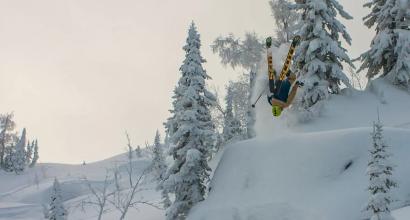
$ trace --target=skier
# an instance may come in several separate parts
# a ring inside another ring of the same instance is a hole
[[[298,87],[303,86],[303,82],[296,81],[296,75],[292,72],[290,72],[287,78],[283,81],[279,80],[269,79],[270,91],[272,94],[268,96],[268,101],[269,103],[272,107],[272,114],[276,117],[280,116],[283,109],[288,107],[293,101],[296,95]]]
[[[268,37],[266,40],[266,45],[268,49],[267,53],[268,62],[269,84],[269,89],[272,94],[268,96],[268,101],[271,106],[272,104],[272,114],[276,117],[280,116],[283,109],[289,106],[293,101],[296,95],[298,87],[304,86],[302,82],[296,81],[296,75],[290,69],[290,63],[294,53],[296,45],[300,42],[300,36],[295,36],[292,42],[284,65],[278,79],[277,80],[276,72],[273,67],[271,46],[272,44],[272,38]]]

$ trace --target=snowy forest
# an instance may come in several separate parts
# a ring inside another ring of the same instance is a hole
[[[265,0],[271,14],[272,37],[249,29],[239,36],[229,30],[214,36],[211,43],[205,44],[201,33],[209,34],[193,19],[183,27],[185,39],[180,39],[183,55],[177,69],[170,70],[178,79],[172,82],[173,89],[166,98],[170,100],[168,115],[144,143],[134,143],[136,134],[130,130],[120,131],[125,144],[116,146],[120,154],[95,162],[88,162],[86,154],[79,164],[47,163],[41,161],[44,137],[38,136],[42,146],[39,150],[38,137],[29,137],[30,125],[25,128],[18,122],[19,115],[13,112],[0,114],[0,220],[99,220],[104,219],[185,220],[266,220],[270,219],[285,220],[346,220],[406,220],[410,219],[410,91],[410,2],[406,0],[369,0],[354,3],[368,12],[355,18],[344,6],[344,1],[332,0]],[[355,39],[346,26],[346,22],[352,22],[372,31],[373,36],[359,56],[354,57],[349,51]],[[214,76],[222,73],[207,71],[207,62],[213,59],[226,70],[235,72],[235,76],[225,81],[222,89],[213,85]],[[205,57],[203,50],[211,50],[213,57]],[[133,102],[125,93],[118,98]],[[143,126],[150,123],[148,119],[135,124]],[[99,133],[102,144],[107,135]],[[137,105],[148,105],[141,99]],[[69,154],[74,148],[60,153]],[[81,118],[67,117],[71,120],[81,120]],[[155,100],[159,93],[149,97]]]

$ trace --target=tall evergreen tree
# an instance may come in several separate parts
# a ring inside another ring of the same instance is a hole
[[[214,138],[215,133],[209,108],[215,101],[215,96],[206,89],[205,80],[210,79],[201,64],[205,62],[200,53],[200,36],[194,23],[192,23],[189,29],[186,44],[183,48],[186,53],[182,66],[180,67],[181,77],[179,80],[178,85],[174,91],[172,117],[168,119],[167,126],[172,144],[173,144],[169,152],[174,157],[174,162],[167,172],[164,188],[165,192],[174,194],[175,198],[171,205],[167,210],[166,215],[166,220],[178,220],[185,219],[192,206],[204,199],[206,186],[205,182],[209,177],[210,168],[208,165],[207,160],[215,142]]]
[[[230,65],[232,68],[241,67],[250,71],[256,72],[260,68],[259,64],[262,58],[262,54],[264,50],[264,44],[255,33],[246,32],[244,40],[236,38],[233,34],[229,34],[226,38],[221,36],[214,40],[213,44],[211,46],[213,53],[216,53],[220,56],[222,65]]]
[[[403,5],[403,1],[397,0],[372,0],[363,6],[371,8],[371,12],[364,18],[365,24],[369,29],[375,26],[376,34],[371,43],[370,49],[361,55],[360,57],[362,64],[359,70],[360,71],[367,69],[367,78],[374,78],[380,74],[394,84],[402,86],[406,88],[410,88],[410,35],[408,19],[410,19],[410,15],[407,11],[407,6]]]
[[[28,166],[31,162],[33,158],[34,148],[34,141],[30,142],[28,139],[27,143],[26,152],[26,156],[25,161],[26,159],[26,163]]]
[[[34,167],[36,165],[39,158],[38,147],[38,142],[36,139],[34,142],[34,148],[33,157],[29,166],[30,167]]]
[[[26,129],[24,128],[18,142],[17,143],[14,148],[15,148],[13,154],[12,152],[12,157],[13,171],[17,173],[23,172],[26,167],[27,163],[26,156]]]
[[[254,128],[255,119],[254,110],[250,111],[251,106],[250,97],[252,96],[249,88],[249,79],[247,74],[242,74],[238,79],[234,81],[230,81],[228,85],[230,92],[229,97],[230,107],[232,111],[232,114],[236,120],[240,124],[234,126],[239,126],[241,134],[241,139],[246,139],[251,138],[255,136]],[[223,111],[222,121],[222,129],[226,120],[226,113],[227,112]],[[225,95],[228,96],[228,94]],[[243,97],[249,97],[247,98]]]
[[[395,219],[391,215],[389,206],[392,200],[390,194],[390,190],[398,185],[392,180],[392,176],[393,166],[389,160],[390,154],[388,151],[388,145],[386,145],[383,139],[383,132],[382,125],[379,121],[373,125],[372,141],[373,141],[370,151],[371,157],[369,163],[368,162],[367,174],[370,178],[370,184],[368,188],[370,194],[370,198],[368,203],[365,209],[370,212],[370,220],[391,220]]]
[[[8,172],[13,172],[14,170],[14,163],[13,159],[14,155],[14,145],[13,145],[5,148],[5,152],[4,161],[3,169]]]
[[[241,125],[240,121],[234,116],[233,111],[233,100],[234,96],[233,91],[232,84],[229,84],[227,88],[227,92],[225,100],[226,102],[226,107],[224,121],[223,134],[223,138],[225,143],[229,143],[229,142],[241,139],[242,134]]]
[[[171,204],[170,197],[169,199],[169,194],[164,188],[164,182],[167,169],[167,165],[166,164],[164,154],[164,150],[163,152],[164,147],[161,143],[159,131],[157,129],[156,134],[154,139],[153,152],[153,157],[151,166],[151,170],[154,176],[154,178],[157,182],[157,185],[156,190],[161,192],[162,201],[160,202],[162,203],[164,208],[168,208]]]
[[[301,44],[296,48],[295,59],[296,68],[299,70],[299,74],[305,82],[305,90],[299,105],[303,109],[308,109],[318,102],[327,98],[329,93],[339,93],[341,83],[350,86],[348,78],[343,71],[343,62],[353,66],[345,48],[342,47],[340,37],[341,35],[347,43],[351,45],[351,39],[343,24],[339,22],[336,18],[338,14],[343,18],[348,19],[353,19],[336,0],[304,0],[294,5],[294,8],[302,11],[301,18],[301,22],[302,26],[298,34],[301,36]]]
[[[63,204],[61,188],[59,183],[57,179],[55,179],[53,185],[51,193],[51,198],[48,216],[49,220],[66,220],[68,215],[68,213]]]
[[[137,158],[141,158],[142,156],[142,150],[140,146],[141,145],[137,145],[136,149],[135,150],[137,157]]]
[[[5,158],[7,154],[6,154],[9,150],[6,149],[9,147],[15,145],[15,144],[18,139],[17,135],[14,131],[15,127],[15,123],[13,120],[14,115],[12,113],[10,114],[5,114],[0,115],[0,168],[2,168],[6,169],[6,165]]]
[[[230,65],[232,68],[241,67],[250,72],[246,74],[247,80],[246,87],[248,95],[240,98],[244,100],[248,103],[242,107],[246,107],[246,120],[245,124],[248,138],[252,138],[256,135],[254,130],[255,118],[255,112],[249,103],[253,97],[253,95],[256,77],[256,73],[261,69],[260,65],[262,58],[262,54],[264,51],[264,45],[255,33],[246,33],[244,40],[237,39],[232,33],[226,37],[217,37],[211,46],[214,53],[218,53],[221,59],[221,63],[224,65]],[[247,99],[242,98],[247,97]]]
[[[28,142],[26,136],[26,129],[24,128],[20,137],[19,138],[15,130],[15,123],[13,120],[13,113],[9,114],[1,114],[0,117],[0,169],[3,169],[9,172],[14,172],[18,173],[23,171],[28,165],[35,164],[38,158],[38,145],[36,149],[35,145],[38,142]],[[37,149],[37,151],[33,151]]]
[[[154,177],[154,178],[157,182],[161,182],[163,180],[167,167],[165,163],[164,153],[163,151],[163,147],[161,143],[159,131],[157,129],[156,134],[154,140],[154,144],[152,150],[153,155],[151,167],[151,171]]]
[[[275,29],[276,35],[275,39],[278,44],[289,43],[295,35],[296,35],[297,31],[300,26],[298,22],[299,18],[299,14],[295,11],[291,9],[289,0],[272,0],[268,2],[270,3],[272,15],[274,19],[276,28]]]

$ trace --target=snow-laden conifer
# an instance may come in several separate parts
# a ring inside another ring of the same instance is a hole
[[[140,146],[141,145],[137,145],[136,150],[135,148],[135,152],[137,156],[137,158],[141,158],[142,156],[142,150]]]
[[[26,129],[23,129],[21,136],[19,139],[19,140],[15,146],[14,147],[14,152],[12,153],[12,157],[13,171],[17,173],[23,172],[25,168],[27,163],[26,156]]]
[[[34,141],[29,141],[28,139],[26,149],[26,158],[25,158],[27,166],[28,164],[29,166],[33,158],[34,148]]]
[[[14,115],[12,113],[10,114],[1,114],[0,117],[0,168],[2,168],[8,170],[7,165],[8,166],[5,161],[5,157],[8,155],[10,156],[10,149],[6,149],[11,147],[9,146],[14,146],[16,142],[18,139],[17,135],[14,130],[15,128],[15,123],[13,119]],[[7,159],[11,160],[11,158],[10,157]]]
[[[391,156],[388,150],[389,146],[384,142],[383,137],[383,132],[382,125],[379,121],[373,125],[372,141],[372,145],[370,149],[370,160],[368,164],[367,171],[367,175],[369,176],[370,180],[368,189],[370,194],[370,198],[366,207],[366,210],[369,214],[370,220],[391,220],[395,219],[391,215],[389,206],[392,201],[390,190],[397,185],[392,179],[393,166],[388,158]]]
[[[240,129],[240,135],[240,139],[246,139],[251,138],[255,136],[255,132],[253,128],[253,124],[255,123],[255,119],[254,110],[251,106],[251,94],[249,88],[249,79],[247,74],[242,74],[238,79],[234,81],[230,81],[228,85],[229,89],[229,102],[229,108],[227,105],[226,95],[225,98],[226,107],[228,107],[232,113],[230,116],[226,111],[220,110],[222,113],[221,125],[223,129],[227,121],[226,115],[231,118],[227,120],[230,121],[234,115],[236,125],[233,125]],[[223,108],[218,106],[219,110]],[[247,96],[249,98],[243,98]],[[249,110],[252,109],[252,111]]]
[[[4,164],[3,167],[5,171],[10,172],[14,172],[14,144],[13,146],[9,146],[5,148]]]
[[[250,71],[256,72],[260,68],[259,65],[262,58],[262,54],[264,50],[264,44],[255,33],[247,32],[243,40],[240,39],[231,34],[225,37],[219,36],[221,37],[216,38],[211,46],[213,53],[217,53],[221,59],[221,63],[224,65],[229,65],[233,68],[241,67]]]
[[[163,180],[167,167],[165,163],[165,161],[163,149],[161,142],[159,131],[157,129],[156,134],[154,140],[154,144],[152,148],[153,154],[152,163],[150,169],[151,167],[151,172],[155,180],[155,181],[160,182]]]
[[[166,220],[181,220],[185,219],[188,213],[192,206],[204,199],[205,189],[204,181],[209,178],[209,174],[207,173],[210,169],[207,163],[203,158],[203,153],[193,147],[186,152],[185,159],[183,166],[180,168],[179,172],[174,174],[167,179],[166,186],[171,186],[175,191],[175,199],[167,210],[166,215]],[[206,169],[204,172],[204,167]]]
[[[234,116],[233,109],[233,99],[234,97],[232,85],[231,83],[227,88],[227,93],[225,99],[226,103],[226,107],[224,120],[223,135],[224,142],[227,143],[237,140],[240,140],[242,135],[241,124],[239,120]]]
[[[38,147],[38,140],[36,140],[32,143],[34,144],[33,156],[30,164],[29,167],[34,167],[36,164],[39,158]]]
[[[263,59],[264,45],[262,41],[255,33],[251,33],[247,32],[243,40],[236,38],[232,33],[226,37],[220,37],[216,38],[211,46],[214,53],[216,53],[220,56],[222,65],[230,65],[232,68],[241,67],[250,72],[245,74],[246,88],[246,96],[244,93],[241,98],[245,104],[241,107],[246,109],[245,121],[242,124],[246,126],[247,139],[256,136],[254,129],[255,119],[255,112],[249,103],[253,97],[254,87],[255,89],[256,74],[261,68],[261,60]],[[243,79],[239,80],[243,82]]]
[[[341,83],[350,86],[348,78],[343,71],[343,63],[353,65],[347,53],[346,49],[342,47],[341,37],[349,44],[351,44],[351,38],[345,27],[337,18],[338,15],[343,18],[348,19],[353,19],[336,0],[304,0],[293,6],[296,9],[301,10],[301,23],[302,27],[298,33],[301,37],[301,44],[296,48],[295,59],[295,64],[301,78],[305,83],[304,91],[298,104],[304,109],[309,109],[318,102],[327,98],[329,93],[339,93]]]
[[[51,220],[66,220],[68,215],[67,211],[64,207],[62,197],[62,193],[60,185],[57,179],[55,179],[53,185],[51,193],[51,199],[49,208],[48,219]]]
[[[364,23],[369,29],[375,26],[376,34],[371,43],[370,49],[361,55],[360,57],[362,64],[359,70],[360,71],[367,69],[367,78],[373,78],[379,76],[385,77],[394,84],[409,88],[410,84],[410,54],[410,36],[409,25],[410,13],[405,1],[395,0],[371,0],[363,6],[368,7],[372,10],[364,19]]]
[[[210,112],[209,107],[215,103],[215,96],[209,92],[206,88],[205,80],[210,78],[202,66],[205,61],[200,54],[200,36],[193,22],[189,29],[186,44],[183,48],[186,53],[182,66],[180,67],[181,77],[174,91],[172,115],[166,123],[172,145],[169,152],[173,156],[174,162],[167,172],[166,179],[164,183],[164,192],[175,194],[175,199],[167,210],[166,215],[166,220],[176,220],[185,219],[191,207],[204,198],[206,188],[205,183],[209,177],[210,168],[207,163],[208,158],[215,142],[214,138],[215,134]]]
[[[271,11],[275,22],[275,34],[276,32],[275,40],[280,44],[286,43],[290,42],[297,32],[300,27],[299,22],[298,24],[299,18],[299,14],[295,11],[290,9],[290,2],[287,0],[270,0],[269,3],[271,7]]]

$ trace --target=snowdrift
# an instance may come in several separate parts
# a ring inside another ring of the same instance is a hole
[[[299,220],[322,219],[327,220],[360,219],[362,209],[367,200],[368,196],[366,189],[368,179],[365,174],[368,158],[369,135],[372,128],[361,128],[299,134],[293,134],[275,139],[256,139],[236,144],[227,148],[215,173],[212,183],[212,187],[208,199],[194,209],[189,219],[214,220],[261,219],[280,219]],[[410,135],[410,130],[393,128],[385,128],[385,134],[389,141],[397,167],[394,173],[400,187],[394,194],[399,201],[395,206],[403,206],[405,201],[410,200],[410,179],[409,172],[410,162],[407,158],[410,153],[408,142]]]
[[[280,119],[273,119],[268,106],[259,107],[257,115],[257,124],[258,138],[237,143],[226,148],[212,181],[208,198],[193,209],[188,220],[240,220],[244,219],[261,220],[271,219],[280,220],[343,220],[347,219],[356,220],[362,219],[363,215],[362,211],[369,197],[367,190],[368,178],[365,173],[369,156],[368,150],[371,143],[372,121],[377,120],[377,107],[381,111],[381,121],[386,125],[384,135],[393,155],[392,160],[397,167],[393,173],[400,187],[392,192],[397,201],[391,207],[395,209],[410,205],[410,161],[408,157],[410,153],[410,114],[410,95],[379,80],[372,83],[366,91],[358,91],[346,90],[344,95],[332,96],[318,118],[306,124],[299,124],[292,120],[290,113]]]

